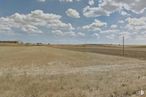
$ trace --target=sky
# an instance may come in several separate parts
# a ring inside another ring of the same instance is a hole
[[[146,0],[0,0],[0,40],[20,40],[18,41],[37,43],[37,42],[57,44],[86,44],[84,43],[93,44],[121,44],[123,35],[125,38],[125,44],[146,44]]]

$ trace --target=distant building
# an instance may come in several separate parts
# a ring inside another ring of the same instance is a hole
[[[42,43],[36,43],[37,46],[42,46],[44,44]]]
[[[18,41],[0,41],[0,44],[22,44],[24,42]]]
[[[0,41],[0,43],[20,43],[17,41]]]

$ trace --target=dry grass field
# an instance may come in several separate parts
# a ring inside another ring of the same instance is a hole
[[[90,51],[86,52],[82,52],[70,50],[65,50],[72,48],[58,49],[62,47],[55,48],[51,46],[0,46],[0,97],[146,97],[146,95],[140,96],[138,92],[142,89],[146,92],[146,61],[133,58],[114,56],[115,54],[108,55],[90,52]],[[118,47],[113,50],[116,54]],[[145,48],[139,51],[145,52]],[[71,47],[75,50],[79,49]],[[133,51],[129,47],[128,50]],[[82,48],[80,51],[84,51]],[[144,52],[142,55],[145,56]],[[87,49],[87,47],[84,48]],[[136,48],[131,48],[134,49]]]
[[[123,56],[123,47],[118,45],[75,45],[77,46],[71,45],[57,45],[53,47],[55,47],[65,49],[77,51],[86,52],[98,53],[108,55],[110,55]],[[125,46],[125,54],[124,56],[127,57],[135,58],[139,59],[146,60],[146,46],[140,46],[129,45]]]

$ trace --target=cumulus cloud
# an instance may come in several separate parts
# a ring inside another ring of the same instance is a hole
[[[112,14],[112,13],[117,11],[121,11],[121,15],[129,15],[124,11],[121,10],[126,10],[131,11],[137,14],[143,13],[146,8],[146,4],[145,0],[101,0],[103,1],[99,3],[98,7],[90,7],[88,6],[84,8],[83,13],[86,17],[95,17],[104,15],[108,15]]]
[[[126,28],[130,31],[132,32],[137,31],[138,32],[142,32],[146,30],[146,17],[143,17],[139,18],[128,18],[126,19],[127,23],[126,27],[124,28]]]
[[[27,33],[44,33],[44,32],[42,28],[48,29],[48,31],[51,30],[57,30],[66,31],[70,31],[74,30],[74,27],[69,23],[65,23],[61,21],[61,16],[59,15],[54,14],[50,13],[45,13],[41,10],[35,10],[28,14],[22,14],[16,13],[8,17],[0,17],[0,30],[12,30],[10,31],[14,32],[18,30],[20,30]]]
[[[146,17],[142,17],[140,18],[127,18],[128,24],[134,26],[141,26],[146,24]]]
[[[94,0],[89,0],[88,3],[90,6],[94,5],[95,1],[94,3]]]
[[[129,16],[131,15],[126,12],[126,11],[122,11],[119,13],[123,16]]]
[[[146,3],[145,0],[121,0],[123,1],[119,0],[114,0],[114,2],[119,3],[117,4],[122,3],[121,7],[123,7],[128,10],[130,10],[138,14],[138,13],[142,13],[146,7]]]
[[[38,0],[38,2],[46,2],[46,0]]]
[[[65,13],[67,14],[67,16],[74,18],[80,18],[80,16],[79,12],[74,9],[70,9],[72,8],[68,9]]]
[[[132,35],[134,34],[127,31],[123,31],[125,32],[121,32],[119,35],[119,38],[122,39],[124,35],[125,40],[126,39],[132,39]]]
[[[93,33],[92,36],[98,38],[100,38],[100,35],[97,33]]]
[[[108,35],[105,37],[112,40],[116,38],[116,35],[114,34],[109,34],[111,35]]]
[[[125,22],[123,20],[119,20],[118,23],[123,24]]]
[[[111,28],[114,29],[118,27],[117,25],[111,25]]]
[[[124,21],[120,21],[124,24],[126,24],[119,27],[121,28],[117,28],[120,30],[115,33],[119,33],[118,36],[120,40],[124,35],[125,39],[129,39],[133,40],[136,39],[137,34],[138,35],[142,36],[144,35],[140,35],[144,32],[145,32],[146,28],[145,29],[146,24],[146,20],[145,23],[140,22],[144,19],[140,18],[128,18]]]
[[[104,27],[108,24],[104,22],[102,22],[96,19],[95,21],[94,19],[94,22],[88,25],[83,26],[82,28],[86,30],[93,31],[100,31],[102,27]]]
[[[108,39],[113,40],[119,39],[120,35],[120,34],[122,31],[116,27],[116,25],[111,25],[111,27],[110,28],[102,30],[100,33],[103,37],[104,35],[104,38]],[[113,26],[113,29],[112,27]]]
[[[79,32],[70,31],[68,32],[64,32],[60,30],[55,30],[51,32],[53,33],[53,34],[60,37],[60,36],[63,37],[67,37],[65,36],[70,37],[84,37],[85,35],[85,33]]]
[[[24,25],[24,27],[22,27],[22,31],[23,31],[27,33],[43,33],[43,31],[41,31],[38,27],[31,25]]]
[[[121,31],[118,29],[108,29],[101,32],[104,33],[109,33],[107,34],[114,33],[119,33]]]
[[[78,1],[79,2],[81,0],[60,0],[58,1],[65,2],[69,2]]]
[[[86,6],[83,10],[83,15],[86,17],[97,17],[103,15],[104,16],[109,15],[109,13],[101,8],[95,7]]]
[[[59,0],[57,1],[64,2],[71,2],[75,1],[79,2],[81,0]],[[38,2],[46,2],[48,0],[38,0]]]

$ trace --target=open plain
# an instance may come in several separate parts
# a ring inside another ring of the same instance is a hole
[[[120,47],[99,47],[98,45],[96,52],[93,52],[93,47],[95,51],[95,46],[90,48],[90,47],[83,46],[82,48],[77,46],[68,47],[60,46],[0,46],[0,97],[142,97],[146,97],[146,94],[140,96],[139,91],[142,90],[146,92],[146,70],[145,51],[145,47],[129,47],[127,51],[136,52],[144,52],[140,54],[138,53],[136,57],[134,57],[133,53],[126,53],[127,57],[123,57],[120,55],[116,55]],[[100,52],[99,48],[104,52]],[[112,52],[110,53],[106,52],[107,51]]]

